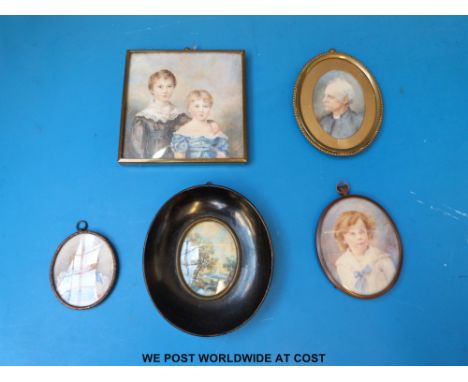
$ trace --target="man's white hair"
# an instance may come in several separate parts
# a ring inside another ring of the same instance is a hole
[[[355,92],[351,84],[345,79],[341,77],[336,77],[328,83],[327,87],[333,87],[333,92],[336,97],[341,101],[347,98],[350,105],[352,103],[355,97]]]

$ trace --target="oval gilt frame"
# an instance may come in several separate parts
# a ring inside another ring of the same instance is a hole
[[[383,116],[383,104],[381,92],[375,79],[368,69],[357,59],[347,54],[330,50],[329,52],[319,55],[308,62],[301,71],[295,84],[293,97],[294,113],[301,132],[311,144],[324,153],[337,156],[348,156],[358,154],[367,148],[373,141],[380,130]],[[364,110],[360,127],[353,135],[341,139],[331,135],[323,129],[314,109],[313,100],[314,91],[318,82],[323,76],[332,71],[341,71],[354,78],[362,89],[364,105]]]

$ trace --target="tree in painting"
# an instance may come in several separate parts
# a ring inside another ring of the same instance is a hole
[[[233,278],[237,265],[237,259],[235,258],[229,258],[223,266],[224,270],[225,268],[228,273],[227,278],[229,280]]]
[[[204,279],[204,275],[211,272],[216,264],[218,260],[213,257],[214,253],[214,248],[213,243],[205,239],[198,233],[193,233],[190,237],[191,242],[198,247],[199,252],[198,265],[194,273],[193,282],[193,286],[200,288],[204,288],[209,287]]]

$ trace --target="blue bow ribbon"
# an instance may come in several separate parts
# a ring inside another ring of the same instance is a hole
[[[365,277],[365,275],[371,272],[372,268],[368,265],[365,266],[360,272],[356,270],[353,274],[356,280],[355,287],[356,290],[360,293],[366,293],[367,285],[367,281]]]

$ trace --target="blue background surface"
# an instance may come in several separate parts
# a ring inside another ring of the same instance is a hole
[[[468,208],[467,195],[468,19],[463,17],[4,17],[0,19],[0,127],[1,131],[0,190],[1,217],[0,244],[0,364],[72,365],[140,365],[142,353],[327,353],[327,365],[468,365]],[[213,338],[201,338],[178,331],[157,312],[146,290],[142,270],[142,252],[147,229],[160,206],[179,190],[209,181],[231,187],[252,201],[268,223],[275,251],[275,265],[270,292],[257,314],[241,328],[229,334]],[[121,166],[117,161],[124,66],[126,49],[181,49],[195,45],[200,49],[242,49],[246,50],[249,164],[234,164]],[[292,93],[297,75],[309,59],[332,48],[348,53],[362,61],[376,77],[384,97],[384,117],[380,135],[365,152],[350,158],[335,158],[317,151],[302,135],[293,116]],[[335,184],[342,178],[350,183],[352,192],[371,197],[386,208],[399,228],[404,248],[404,263],[399,281],[387,295],[371,301],[357,300],[335,289],[322,272],[315,253],[314,233],[321,211],[336,197]],[[62,306],[51,290],[48,273],[52,257],[59,243],[74,231],[77,220],[86,219],[92,229],[106,235],[116,248],[121,269],[113,292],[105,302],[89,311],[75,311]]]

